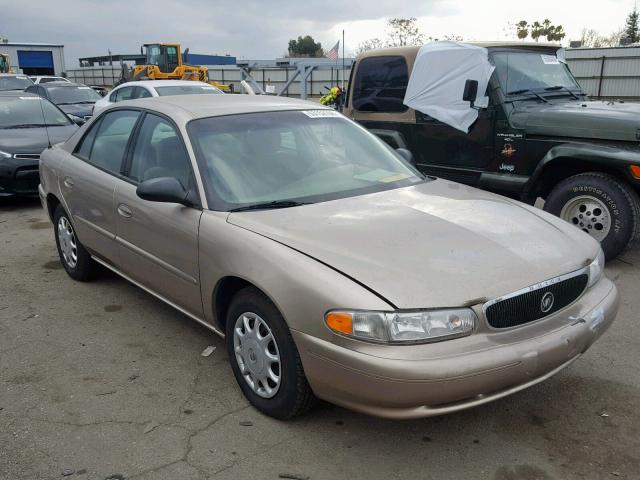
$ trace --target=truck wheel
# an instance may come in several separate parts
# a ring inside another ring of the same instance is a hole
[[[607,260],[613,259],[630,246],[640,237],[640,201],[636,192],[612,175],[596,172],[590,172],[572,176],[557,184],[546,199],[544,210],[556,215],[581,229],[600,242]]]

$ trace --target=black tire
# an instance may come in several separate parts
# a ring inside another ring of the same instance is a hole
[[[234,375],[245,396],[254,407],[266,415],[282,420],[290,419],[306,412],[314,406],[316,399],[305,376],[299,354],[288,327],[284,319],[274,304],[260,291],[253,287],[247,287],[237,293],[233,298],[228,309],[226,321],[226,342],[228,354]],[[248,312],[258,315],[268,326],[275,340],[280,357],[280,385],[274,396],[270,398],[264,398],[258,395],[249,385],[242,374],[234,349],[234,332],[236,321],[240,316]]]
[[[544,210],[561,217],[562,209],[575,198],[583,196],[596,198],[607,208],[610,219],[610,229],[605,238],[600,241],[607,261],[615,258],[634,243],[640,236],[640,201],[636,192],[612,175],[598,172],[590,172],[575,175],[564,180],[554,187],[545,201]]]
[[[76,255],[77,259],[75,265],[71,265],[69,261],[66,260],[61,247],[59,231],[61,227],[61,220],[64,219],[70,225],[72,225],[67,213],[61,205],[58,205],[54,213],[53,224],[54,222],[54,235],[59,256],[61,262],[68,275],[72,278],[78,281],[88,281],[94,277],[97,269],[97,265],[92,259],[90,255],[75,235],[72,227],[72,231],[75,238],[76,250]]]

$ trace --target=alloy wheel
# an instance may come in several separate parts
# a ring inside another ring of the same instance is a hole
[[[76,267],[78,259],[77,243],[74,231],[67,217],[63,216],[59,218],[57,229],[57,233],[61,252],[64,260],[68,267],[72,269]]]
[[[612,222],[610,213],[603,202],[597,198],[585,195],[573,198],[567,202],[561,210],[560,217],[584,231],[600,242],[606,238],[610,231]]]

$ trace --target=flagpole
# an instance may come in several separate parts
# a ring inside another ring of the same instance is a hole
[[[342,90],[344,91],[345,70],[345,61],[344,54],[345,56],[344,33],[344,28],[342,31]]]

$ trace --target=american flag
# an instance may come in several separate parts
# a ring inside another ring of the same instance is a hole
[[[338,58],[339,45],[340,41],[338,41],[333,48],[326,53],[326,58],[330,59],[331,60],[336,61]]]

